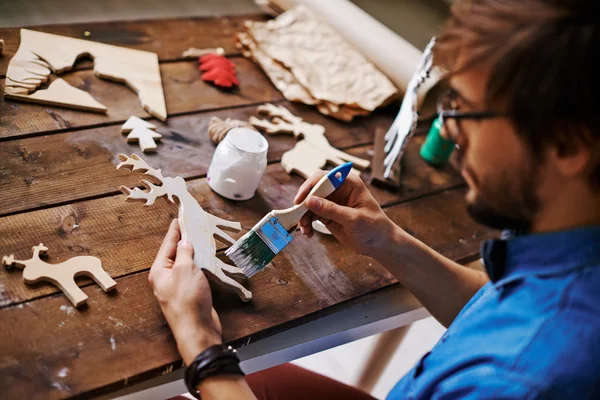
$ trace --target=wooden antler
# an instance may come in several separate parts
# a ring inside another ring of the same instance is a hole
[[[32,248],[33,254],[33,258],[39,258],[47,253],[48,249],[47,247],[43,245],[43,243],[38,244],[40,245],[34,246]]]
[[[279,118],[275,118],[271,121],[266,120],[262,120],[252,116],[249,120],[253,127],[260,128],[269,134],[286,133],[292,133],[296,136],[296,126],[286,122]]]
[[[272,118],[280,117],[284,121],[289,123],[295,125],[302,123],[303,119],[297,116],[292,113],[286,108],[282,106],[276,106],[270,103],[268,103],[257,107],[258,113],[265,114]]]
[[[117,167],[117,169],[124,167],[128,168],[132,171],[141,171],[145,174],[155,179],[157,181],[154,183],[162,183],[164,180],[160,169],[155,169],[149,166],[145,161],[135,154],[130,157],[123,154],[119,154],[118,158],[122,161]]]
[[[135,188],[131,189],[126,186],[122,185],[120,188],[121,192],[127,195],[126,200],[145,201],[145,205],[153,205],[156,199],[162,196],[167,195],[169,201],[174,202],[172,197],[172,193],[169,193],[165,187],[161,186],[157,186],[146,180],[142,180],[141,183],[147,190],[147,192],[139,188]]]
[[[3,256],[2,260],[2,264],[8,269],[12,268],[16,265],[22,263],[18,260],[15,260],[14,255],[10,254],[12,255],[7,256]]]
[[[153,205],[156,199],[167,194],[169,201],[174,202],[172,195],[164,186],[158,186],[147,180],[142,180],[141,184],[145,187],[146,191],[138,188],[131,189],[124,185],[120,187],[121,192],[127,195],[127,200],[138,200],[145,201],[145,205]],[[129,157],[121,153],[118,157],[122,161],[117,167],[118,170],[122,167],[126,167],[132,171],[142,171],[146,175],[152,178],[157,183],[162,183],[165,179],[162,175],[161,170],[150,167],[145,161],[135,154]]]
[[[262,129],[268,134],[287,133],[292,133],[296,137],[305,133],[305,131],[313,125],[303,122],[302,118],[296,116],[283,106],[275,106],[272,104],[265,104],[258,107],[257,109],[260,114],[266,114],[271,120],[262,120],[253,116],[248,120],[254,127]]]

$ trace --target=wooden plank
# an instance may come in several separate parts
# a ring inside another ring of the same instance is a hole
[[[139,203],[125,203],[123,194],[8,216],[0,219],[5,236],[0,246],[0,256],[15,253],[16,258],[28,256],[31,246],[43,242],[49,249],[49,262],[61,262],[76,255],[89,254],[100,258],[106,271],[114,278],[140,271],[148,268],[171,220],[176,216],[177,208],[161,200],[147,210]],[[204,209],[226,219],[240,221],[244,229],[249,229],[270,210],[289,207],[303,179],[296,175],[288,175],[279,164],[270,164],[267,169],[259,188],[259,194],[252,199],[244,202],[236,202],[225,199],[212,192],[205,179],[196,179],[188,182],[189,191],[197,198]],[[406,180],[405,190],[395,194],[373,188],[374,195],[383,206],[433,193],[462,183],[462,178],[455,173],[440,173],[419,160],[419,168],[414,168],[415,177]],[[0,281],[4,286],[0,299],[0,307],[58,292],[56,288],[47,284],[23,286],[20,271],[9,272],[0,268]],[[120,182],[133,185],[138,182],[141,174],[129,174],[124,171],[113,171],[111,180],[117,188]],[[352,150],[357,155],[366,152],[368,145]],[[418,152],[418,146],[410,147],[407,154]],[[92,282],[82,276],[80,282]],[[76,185],[69,188],[76,191]]]
[[[268,19],[266,15],[257,14],[225,17],[178,18],[154,20],[83,23],[64,25],[50,25],[27,27],[31,29],[81,39],[88,39],[94,41],[141,50],[155,52],[161,62],[180,60],[182,53],[190,47],[203,48],[211,48],[222,47],[228,55],[238,54],[233,38],[236,33],[243,30],[243,22],[248,19],[260,21]],[[17,51],[20,41],[19,28],[0,28],[0,37],[6,41],[3,55],[0,59],[0,77],[4,77],[10,60]],[[82,62],[77,65],[79,69],[91,69],[91,62]],[[86,37],[86,31],[91,35]]]
[[[67,300],[60,296],[49,297],[0,311],[2,319],[0,349],[2,360],[0,364],[0,388],[7,398],[60,398],[117,388],[181,365],[174,342],[147,280],[147,271],[118,279],[118,292],[109,297],[94,285],[84,289],[90,296],[87,307],[79,311],[70,309]],[[248,282],[255,298],[251,304],[243,304],[231,292],[215,291],[215,306],[221,317],[225,342],[238,341],[251,336],[256,341],[268,328],[281,328],[299,318],[317,318],[320,310],[393,284],[394,279],[384,268],[368,258],[349,252],[332,237],[318,236],[313,241],[300,237],[276,259],[275,268],[269,268]],[[426,243],[438,246],[444,254],[456,259],[476,254],[480,240],[491,237],[492,231],[476,226],[468,217],[463,203],[464,190],[454,190],[392,207],[386,211],[392,219],[414,233]],[[146,250],[154,256],[155,247]]]
[[[0,197],[0,215],[112,193],[116,193],[121,184],[137,185],[136,177],[124,177],[114,169],[119,161],[117,157],[119,153],[130,154],[134,152],[140,153],[138,145],[126,142],[119,125],[79,131],[0,142],[0,158],[2,162],[0,169],[0,191],[5,194]],[[207,131],[210,118],[215,115],[223,119],[227,117],[245,120],[256,113],[256,105],[242,108],[170,118],[168,125],[152,120],[163,137],[156,153],[143,156],[157,168],[161,168],[165,176],[200,177],[206,174],[215,146],[210,140]],[[372,133],[363,127],[360,121],[342,123],[323,116],[311,107],[283,103],[303,119],[326,126],[326,135],[331,144],[339,148],[368,144],[372,139]],[[290,135],[267,136],[269,143],[268,161],[272,162],[280,159],[282,154],[294,146],[297,141]],[[394,116],[390,113],[387,118],[390,124]]]
[[[11,101],[0,96],[0,140],[8,138],[60,131],[71,129],[122,123],[132,115],[146,118],[150,116],[142,109],[136,94],[124,85],[97,78],[90,69],[61,75],[67,82],[80,89],[87,91],[97,100],[108,107],[108,115]],[[195,60],[161,64],[162,81],[169,116],[219,108],[236,107],[265,102],[283,100],[282,96],[259,68],[250,61],[242,57],[234,58],[241,86],[232,90],[224,91],[202,81]],[[3,93],[4,80],[0,80],[0,92]]]

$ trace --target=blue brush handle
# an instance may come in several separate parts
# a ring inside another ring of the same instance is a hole
[[[328,173],[327,176],[330,181],[333,185],[336,190],[344,181],[350,172],[353,166],[353,162],[348,162],[335,168]],[[336,177],[337,174],[340,173],[340,175]]]

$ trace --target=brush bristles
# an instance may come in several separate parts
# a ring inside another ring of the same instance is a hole
[[[254,230],[250,230],[231,247],[225,253],[242,272],[249,278],[264,269],[266,265],[270,263],[276,255]]]

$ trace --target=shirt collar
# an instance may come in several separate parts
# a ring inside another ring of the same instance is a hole
[[[516,275],[535,274],[550,274],[565,271],[574,267],[592,263],[600,264],[600,226],[595,226],[554,232],[512,237],[508,239],[494,239],[483,242],[482,254],[487,272],[493,282]]]

